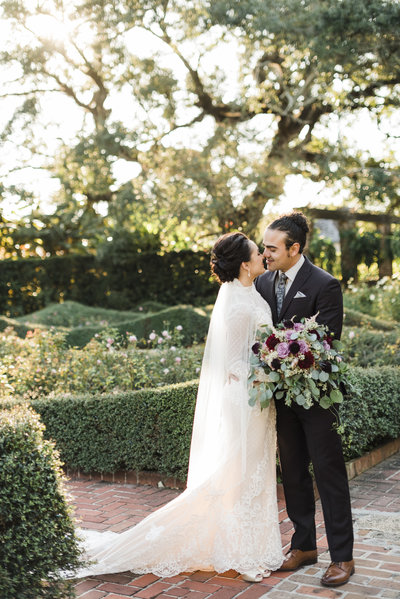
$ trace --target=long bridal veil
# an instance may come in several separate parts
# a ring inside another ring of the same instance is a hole
[[[241,464],[243,474],[246,467],[246,439],[249,411],[246,399],[247,393],[247,381],[250,346],[256,331],[256,317],[243,311],[247,296],[247,288],[243,288],[237,280],[222,284],[213,310],[204,353],[198,392],[192,436],[187,487],[192,488],[200,484],[223,465],[230,450],[230,443],[240,443],[242,449]],[[234,420],[237,425],[229,429],[233,419],[227,413],[227,407],[235,410]]]

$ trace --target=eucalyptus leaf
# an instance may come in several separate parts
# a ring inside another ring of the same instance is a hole
[[[337,389],[335,389],[331,391],[330,395],[330,399],[335,403],[342,403],[343,401],[343,396],[341,392]]]
[[[306,404],[306,397],[302,394],[301,393],[296,396],[295,401],[298,405],[303,406]]]
[[[329,380],[329,374],[327,372],[321,371],[319,374],[319,379],[321,382],[325,382]]]
[[[279,373],[275,372],[276,371],[271,371],[269,374],[269,379],[273,382],[278,382],[280,380],[280,376]]]
[[[328,396],[324,395],[320,400],[320,406],[325,409],[328,409],[332,404],[332,402]]]

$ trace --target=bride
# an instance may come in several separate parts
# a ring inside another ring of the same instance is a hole
[[[230,233],[221,237],[214,245],[211,261],[212,272],[221,285],[213,311],[202,366],[192,436],[187,488],[181,495],[111,541],[105,542],[87,551],[86,557],[94,561],[93,565],[79,572],[79,576],[112,573],[131,570],[137,573],[153,573],[161,577],[173,576],[184,571],[207,570],[223,572],[234,568],[246,581],[259,582],[282,564],[283,560],[278,522],[276,490],[276,451],[275,408],[273,401],[265,411],[248,405],[247,381],[251,348],[258,325],[272,322],[270,308],[253,286],[254,279],[264,271],[263,259],[255,243],[241,233]]]

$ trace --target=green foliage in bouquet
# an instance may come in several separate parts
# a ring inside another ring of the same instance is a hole
[[[265,325],[257,333],[256,342],[253,346],[251,358],[251,373],[249,379],[249,405],[254,406],[258,399],[262,408],[267,407],[271,399],[284,400],[287,405],[294,403],[307,409],[316,403],[326,409],[333,405],[342,403],[343,396],[339,386],[345,382],[348,368],[339,352],[341,348],[340,341],[332,339],[326,326],[317,323],[314,316],[301,322],[285,321],[276,327]]]
[[[60,577],[60,570],[75,571],[79,565],[80,553],[70,512],[62,487],[60,463],[51,442],[43,440],[44,425],[40,423],[38,415],[23,405],[9,410],[0,410],[0,598],[5,599],[27,599],[68,597],[73,596],[71,585]]]

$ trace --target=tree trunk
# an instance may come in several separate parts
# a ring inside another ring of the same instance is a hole
[[[354,229],[354,220],[350,219],[344,221],[339,221],[340,245],[341,252],[340,256],[342,279],[344,285],[346,286],[351,278],[357,283],[358,279],[357,260],[351,248],[352,233]]]
[[[378,229],[381,235],[380,242],[380,253],[378,262],[379,270],[379,278],[382,278],[386,276],[392,277],[393,273],[392,265],[393,255],[391,249],[390,243],[391,233],[391,223],[386,223],[378,225]]]

